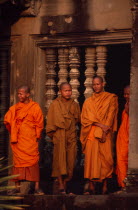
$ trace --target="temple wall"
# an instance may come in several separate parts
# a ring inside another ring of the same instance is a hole
[[[43,0],[37,17],[21,17],[12,27],[12,32],[11,30],[12,35],[23,34],[49,34],[52,29],[57,33],[80,32],[91,31],[106,30],[127,29],[132,27],[131,5],[131,1],[127,0],[87,0],[83,1],[75,0],[77,1],[69,0]]]
[[[19,85],[23,83],[27,83],[31,87],[32,91],[33,98],[40,103],[43,109],[44,105],[45,90],[46,68],[46,59],[45,55],[44,50],[40,48],[37,44],[38,40],[42,42],[46,40],[45,47],[49,44],[49,37],[53,40],[56,39],[57,35],[62,34],[66,36],[70,35],[79,34],[78,38],[82,38],[84,34],[87,35],[87,33],[101,33],[100,36],[104,38],[104,34],[117,31],[131,29],[132,25],[131,6],[131,1],[127,0],[122,0],[121,2],[118,0],[87,0],[83,1],[75,0],[42,0],[41,4],[38,5],[38,15],[34,16],[30,15],[30,10],[23,12],[17,22],[14,23],[11,28],[11,38],[12,44],[11,53],[12,57],[11,66],[11,104],[16,102],[16,89]],[[66,42],[67,43],[71,42],[67,37]],[[105,43],[108,44],[108,41]],[[60,43],[59,41],[56,42]],[[75,40],[74,43],[75,46]]]

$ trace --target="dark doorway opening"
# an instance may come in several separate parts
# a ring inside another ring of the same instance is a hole
[[[130,76],[131,50],[131,45],[129,44],[123,44],[119,45],[109,45],[108,48],[108,53],[106,71],[107,73],[105,78],[106,80],[106,85],[105,90],[109,92],[114,93],[118,96],[119,107],[118,120],[118,124],[120,125],[121,114],[124,107],[125,101],[123,95],[123,93],[124,87],[130,83]]]

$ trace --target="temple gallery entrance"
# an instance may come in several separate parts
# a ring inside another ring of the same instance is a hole
[[[119,107],[118,124],[120,124],[121,113],[124,107],[123,90],[124,87],[129,84],[130,78],[130,70],[131,48],[131,44],[118,44],[116,45],[109,45],[105,47],[82,47],[64,48],[46,49],[47,65],[46,73],[47,75],[46,88],[47,86],[46,95],[48,98],[46,102],[46,107],[47,109],[49,104],[58,94],[58,85],[62,82],[66,80],[72,84],[73,90],[73,97],[79,101],[81,108],[84,101],[89,95],[89,90],[91,93],[91,80],[92,76],[96,73],[99,75],[104,77],[106,83],[105,90],[109,92],[117,94],[119,99]],[[45,132],[44,132],[40,147],[40,152],[41,156],[40,161],[41,181],[40,183],[42,188],[46,194],[52,194],[56,181],[50,177],[51,173],[52,161],[52,143],[46,140]],[[83,178],[83,156],[81,152],[81,146],[78,138],[78,154],[73,178],[70,183],[71,191],[77,194],[82,194],[86,179],[85,181]],[[109,186],[110,192],[114,192],[118,189],[115,175],[113,175],[113,178],[109,180]],[[115,153],[115,139],[114,141],[114,155]],[[49,92],[51,92],[51,97],[49,96]]]

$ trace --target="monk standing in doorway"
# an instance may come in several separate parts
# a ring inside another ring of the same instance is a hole
[[[102,192],[104,195],[107,191],[107,178],[111,177],[113,170],[112,144],[112,135],[115,130],[116,132],[117,126],[118,99],[116,95],[104,91],[104,83],[102,77],[98,76],[94,76],[92,83],[92,87],[94,92],[91,97],[88,98],[84,103],[82,111],[81,120],[82,126],[81,131],[81,135],[80,139],[82,144],[83,151],[85,155],[84,168],[84,178],[89,179],[89,191],[86,193],[89,194],[94,193],[95,189],[95,182],[103,182]]]
[[[130,87],[128,86],[127,85],[124,89],[124,97],[126,100],[125,108],[124,109],[122,115],[122,120],[121,125],[118,132],[117,139],[116,147],[117,157],[117,173],[118,183],[120,187],[124,188],[125,186],[124,179],[125,179],[127,175],[128,163],[128,152],[129,134],[129,105]]]
[[[60,85],[60,90],[61,96],[55,99],[50,106],[49,110],[48,111],[47,119],[46,132],[49,137],[52,138],[54,146],[53,155],[53,162],[52,177],[57,177],[59,184],[59,193],[61,194],[65,194],[66,192],[66,182],[70,180],[72,178],[76,157],[77,136],[76,127],[77,124],[80,120],[80,109],[78,103],[77,103],[72,99],[71,98],[72,93],[72,89],[71,85],[65,82]]]
[[[20,181],[24,180],[31,181],[35,182],[35,190],[37,194],[42,194],[39,189],[39,167],[38,163],[39,159],[38,142],[39,141],[41,136],[41,132],[43,128],[43,115],[41,110],[38,104],[30,99],[30,88],[27,86],[21,86],[18,90],[18,96],[19,102],[16,104],[10,107],[4,118],[4,123],[10,134],[10,142],[13,154],[13,167],[12,174],[19,174],[21,175],[14,180],[17,188],[16,190],[17,194],[19,191]]]

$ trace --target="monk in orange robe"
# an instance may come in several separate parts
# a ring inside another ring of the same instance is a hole
[[[49,137],[52,138],[54,146],[53,155],[53,164],[52,177],[56,177],[58,178],[59,188],[59,193],[61,194],[65,194],[66,192],[66,182],[70,180],[72,177],[76,158],[77,134],[76,126],[77,124],[80,120],[80,109],[78,103],[76,103],[72,98],[71,100],[72,90],[71,85],[65,82],[60,85],[60,89],[61,97],[56,98],[52,103],[48,111],[47,119],[46,132]]]
[[[117,167],[116,169],[118,182],[119,186],[123,188],[125,187],[124,179],[126,178],[128,166],[128,153],[129,135],[129,102],[130,88],[131,87],[127,86],[124,89],[124,97],[126,100],[125,109],[123,111],[122,116],[122,120],[121,125],[118,132],[116,145],[117,159]]]
[[[82,111],[81,120],[82,125],[81,130],[81,135],[80,139],[82,144],[83,153],[85,154],[84,169],[84,178],[89,179],[89,193],[92,191],[94,194],[95,186],[95,182],[98,181],[103,182],[103,194],[107,192],[107,181],[106,179],[111,177],[113,170],[113,165],[112,144],[112,140],[113,132],[116,131],[117,127],[118,100],[116,95],[104,91],[104,83],[102,77],[98,76],[93,77],[92,85],[94,93],[87,99],[84,103]]]
[[[38,189],[39,177],[39,167],[38,163],[39,159],[38,142],[41,136],[41,132],[43,128],[43,115],[38,103],[37,103],[33,101],[29,98],[30,94],[30,90],[28,86],[21,86],[18,90],[18,96],[19,102],[16,104],[10,107],[4,118],[4,123],[10,134],[10,144],[12,149],[13,155],[13,162],[14,168],[13,166],[12,174],[19,174],[21,175],[14,180],[17,187],[20,185],[20,181],[23,180],[32,181],[36,183],[35,188],[39,193]],[[19,188],[16,190],[19,191]]]

